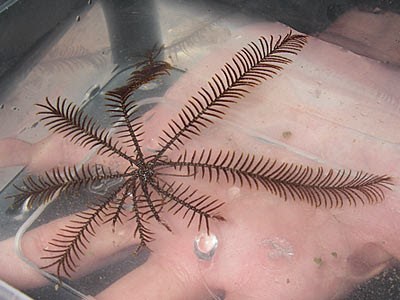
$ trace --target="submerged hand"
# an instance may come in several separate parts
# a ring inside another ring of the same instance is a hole
[[[151,227],[156,240],[149,244],[152,252],[148,261],[99,294],[95,299],[203,299],[218,291],[224,291],[225,299],[318,299],[331,298],[344,292],[354,284],[375,274],[391,263],[392,257],[399,257],[396,229],[400,224],[397,215],[397,191],[388,192],[384,203],[373,206],[345,207],[340,209],[315,208],[303,203],[283,200],[264,191],[225,183],[209,184],[207,180],[195,180],[195,189],[214,195],[227,204],[220,210],[227,222],[211,222],[211,233],[218,238],[218,246],[211,260],[201,260],[194,252],[194,240],[199,234],[194,226],[188,229],[180,218],[165,214],[163,218],[173,230],[172,234],[155,222]],[[354,111],[353,103],[345,103],[341,112],[342,124],[336,122],[329,108],[312,106],[333,98],[319,98],[308,91],[315,88],[313,79],[304,78],[309,89],[299,86],[298,80],[309,72],[302,73],[314,57],[317,70],[327,66],[326,61],[315,59],[314,49],[321,49],[333,56],[342,58],[343,54],[313,39],[309,45],[296,60],[282,75],[256,88],[241,102],[232,106],[229,115],[187,144],[188,149],[216,148],[253,153],[305,165],[318,166],[320,161],[330,167],[338,165],[357,170],[362,169],[378,174],[386,173],[397,178],[398,172],[391,163],[400,154],[396,147],[365,138],[368,129],[358,130],[359,123],[350,118]],[[166,93],[165,98],[169,104],[156,107],[154,116],[145,124],[147,137],[143,142],[150,150],[157,146],[152,138],[159,135],[159,131],[177,112],[169,103],[178,107],[198,90],[199,80],[208,80],[216,70],[210,70],[206,67],[228,59],[233,54],[222,52],[213,55],[197,69],[189,72]],[[79,276],[110,262],[130,254],[138,241],[132,238],[135,223],[125,219],[125,226],[117,226],[114,234],[110,224],[96,228],[96,238],[92,238],[86,253],[91,253],[81,259],[75,276]],[[68,219],[60,219],[29,232],[23,241],[24,253],[40,266],[42,262],[39,258],[47,244],[66,223]],[[32,273],[13,278],[5,271],[15,259],[10,240],[2,243],[4,251],[0,265],[4,266],[1,277],[22,288],[42,284]],[[273,25],[265,24],[247,28],[247,35],[256,37],[266,32],[285,30]],[[320,81],[324,91],[332,92],[324,81]],[[26,270],[25,266],[16,262],[12,267]],[[372,159],[379,152],[382,160],[378,163]],[[183,178],[186,183],[194,182],[192,178]],[[385,138],[389,140],[394,137],[388,132]],[[335,110],[337,102],[328,102]],[[337,101],[346,97],[340,94]],[[349,146],[348,140],[356,142]],[[38,155],[33,155],[39,163]]]

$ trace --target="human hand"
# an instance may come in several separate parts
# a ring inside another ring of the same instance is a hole
[[[283,200],[262,190],[230,185],[222,181],[214,185],[211,194],[227,203],[220,210],[227,222],[212,222],[211,231],[219,240],[218,248],[211,261],[199,260],[193,250],[194,239],[198,235],[195,226],[187,229],[182,219],[166,214],[162,216],[173,230],[173,235],[157,224],[151,227],[156,240],[149,245],[153,251],[147,262],[98,295],[95,299],[132,298],[176,299],[201,298],[208,294],[207,287],[211,290],[225,290],[226,299],[288,299],[292,298],[313,299],[328,298],[340,294],[355,283],[364,280],[389,264],[392,257],[398,257],[396,236],[397,218],[396,190],[388,193],[384,202],[376,206],[347,207],[336,209],[313,208],[304,203]],[[384,124],[373,132],[371,139],[367,136],[377,123],[366,124],[362,115],[353,120],[357,97],[365,96],[360,89],[356,95],[343,94],[344,86],[337,82],[324,81],[320,73],[317,82],[308,76],[317,70],[332,68],[331,61],[316,57],[315,50],[327,57],[335,57],[335,65],[350,79],[354,69],[345,68],[349,61],[356,65],[365,63],[357,56],[340,53],[338,49],[312,39],[309,44],[279,76],[262,84],[229,110],[226,117],[185,145],[189,149],[198,149],[203,147],[248,152],[315,167],[322,164],[328,168],[338,166],[380,174],[389,174],[397,180],[398,174],[392,163],[398,157],[398,149],[388,143],[376,143],[384,132],[386,141],[396,140],[394,129]],[[227,61],[240,46],[235,48],[233,43],[212,56],[198,68],[189,72],[166,93],[167,104],[156,107],[153,117],[145,123],[146,138],[143,143],[150,149],[155,149],[159,129],[175,116],[181,104],[198,90],[218,69],[215,62]],[[92,239],[87,252],[95,254],[83,258],[75,276],[79,276],[98,267],[116,251],[125,256],[138,241],[131,238],[135,225],[127,221],[125,227],[117,226],[114,235],[109,224],[96,229],[97,239]],[[23,243],[28,256],[39,257],[58,227],[63,227],[67,220],[61,219],[30,232]],[[255,40],[260,34],[285,30],[270,24],[246,28],[246,39]],[[373,101],[368,99],[362,109],[369,112],[368,120],[376,120],[390,108],[385,106],[373,109]],[[211,186],[208,181],[195,179],[195,188],[208,193]],[[28,273],[25,282],[19,278],[14,284],[25,286],[34,282]],[[38,167],[47,155],[42,150],[42,155],[33,155]],[[1,249],[10,249],[11,241],[5,241]],[[382,72],[373,62],[366,64]],[[378,153],[382,159],[378,162],[373,159]],[[7,260],[13,259],[13,254],[9,250]],[[193,178],[183,178],[183,182],[192,182]],[[322,97],[316,86],[327,95]],[[327,109],[320,103],[330,103]],[[33,259],[39,266],[41,260]],[[335,146],[340,141],[340,150]],[[41,280],[36,278],[36,286]]]

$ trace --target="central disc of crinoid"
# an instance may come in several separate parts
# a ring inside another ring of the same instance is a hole
[[[146,182],[147,181],[152,178],[153,178],[154,174],[154,172],[153,167],[145,164],[138,168],[138,175],[142,180]]]

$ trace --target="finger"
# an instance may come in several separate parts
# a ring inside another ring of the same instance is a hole
[[[132,254],[135,250],[138,240],[133,237],[134,227],[133,221],[122,226],[117,225],[114,232],[112,224],[110,223],[103,224],[99,227],[94,225],[96,236],[87,235],[90,243],[86,243],[86,249],[81,246],[85,253],[79,259],[73,258],[79,267],[74,272],[70,272],[73,279],[80,277],[97,269],[113,263],[122,259]],[[0,243],[1,254],[0,257],[0,278],[17,288],[24,289],[39,287],[48,283],[39,273],[20,259],[15,251],[14,246],[15,238],[11,238]],[[44,260],[41,258],[50,254],[42,249],[53,247],[48,243],[54,238],[61,238],[56,235],[76,216],[70,216],[53,221],[32,230],[25,234],[22,240],[22,253],[27,258],[36,266],[42,267],[48,264],[49,260]],[[56,273],[56,265],[45,270],[52,273]],[[63,271],[60,275],[64,276]]]
[[[157,239],[149,245],[152,251],[150,256],[146,263],[125,276],[96,296],[96,300],[113,299],[161,299],[166,300],[171,299],[200,299],[198,300],[214,299],[210,290],[219,287],[209,283],[207,285],[198,257],[194,254],[193,242],[195,237],[198,233],[197,228],[187,228],[185,223],[178,219],[166,216],[166,220],[173,230],[173,232],[168,232],[161,226],[154,226],[155,238]]]
[[[12,166],[21,166],[26,165],[30,161],[32,145],[27,142],[13,138],[5,138],[0,140],[0,168]]]
[[[57,166],[78,164],[88,155],[89,151],[83,148],[74,146],[74,144],[67,139],[61,136],[52,134],[47,137],[43,139],[36,143],[32,146],[31,155],[32,158],[28,166],[30,171],[39,171],[52,169]]]
[[[373,14],[369,12],[365,12],[355,9],[347,12],[340,16],[337,20],[323,32],[319,34],[319,37],[324,40],[339,44],[347,49],[359,54],[381,61],[383,61],[387,64],[400,64],[400,59],[398,49],[396,45],[396,39],[392,38],[397,34],[396,29],[400,21],[400,16],[389,11],[384,12],[386,13]]]
[[[223,234],[219,236],[220,244],[214,257],[213,267],[203,270],[203,275],[212,287],[222,287],[226,292],[227,299],[331,299],[381,271],[392,263],[392,256],[378,243],[367,242],[360,230],[353,230],[349,224],[341,224],[337,218],[327,216],[322,210],[316,213],[299,205],[286,203],[275,206],[255,198],[250,200],[240,199],[241,205],[230,205],[230,210],[226,215],[229,223],[224,229]]]
[[[209,294],[205,291],[204,287],[200,284],[197,273],[184,267],[174,260],[170,261],[165,259],[159,259],[152,256],[148,262],[122,278],[98,295],[96,297],[97,300],[115,299],[124,300],[145,299],[149,300],[156,299],[170,300],[189,299],[208,299]]]

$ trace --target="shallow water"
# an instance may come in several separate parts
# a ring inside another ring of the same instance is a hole
[[[71,293],[52,284],[43,288],[44,280],[16,257],[10,239],[31,213],[6,210],[13,200],[4,198],[14,192],[9,182],[18,183],[22,177],[60,166],[92,162],[116,169],[125,168],[120,160],[96,155],[96,151],[80,148],[56,135],[51,135],[38,121],[36,103],[43,103],[46,96],[53,102],[59,96],[81,105],[105,127],[110,126],[103,104],[104,93],[124,83],[131,69],[127,68],[156,43],[165,43],[165,59],[174,67],[170,76],[143,86],[134,95],[143,101],[141,106],[146,134],[142,142],[148,154],[157,149],[161,132],[171,118],[175,118],[181,107],[222,68],[241,47],[263,35],[268,37],[288,34],[290,27],[311,33],[306,47],[277,75],[256,87],[243,99],[232,105],[222,121],[217,119],[200,136],[186,142],[183,150],[210,149],[251,153],[285,162],[325,168],[360,170],[374,174],[388,174],[394,178],[393,191],[387,192],[385,202],[376,205],[325,209],[312,207],[302,202],[282,199],[263,191],[226,183],[222,180],[212,185],[206,180],[195,180],[195,188],[225,202],[221,212],[227,221],[222,223],[211,221],[211,232],[215,237],[212,255],[198,257],[196,239],[200,236],[195,223],[187,230],[185,220],[165,214],[165,219],[173,233],[155,223],[150,226],[157,241],[150,243],[151,253],[144,251],[134,258],[135,241],[132,237],[135,226],[132,221],[113,229],[108,225],[96,229],[96,236],[79,265],[80,269],[70,285],[83,293],[101,299],[144,299],[296,299],[370,299],[380,291],[377,285],[368,286],[351,293],[355,287],[396,264],[400,254],[397,233],[400,226],[400,206],[397,202],[399,173],[396,164],[400,154],[398,137],[400,60],[396,49],[400,37],[391,31],[400,21],[397,13],[380,10],[361,11],[350,7],[331,24],[325,17],[304,23],[303,17],[291,18],[289,1],[280,7],[271,2],[269,12],[239,3],[229,5],[203,2],[147,1],[133,4],[95,2],[76,12],[52,40],[42,43],[32,55],[35,63],[12,72],[12,85],[3,96],[0,106],[0,170],[2,242],[2,252],[0,278],[39,299],[71,299]],[[35,230],[26,234],[22,242],[24,254],[37,265],[43,266],[40,252],[69,218],[64,218],[85,208],[86,202],[103,187],[100,182],[80,195],[52,203],[32,226]],[[394,286],[384,289],[382,298],[389,299],[400,287],[397,281]],[[24,275],[10,276],[10,272],[17,269]],[[170,158],[177,157],[181,152],[171,151]],[[192,183],[192,178],[181,178],[183,182]],[[395,278],[396,270],[385,277]],[[271,21],[286,21],[286,25]]]

